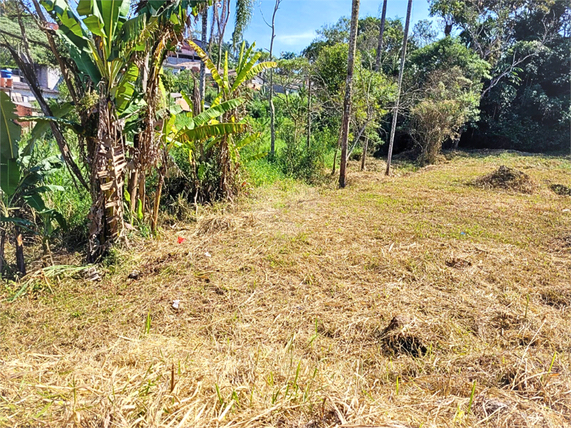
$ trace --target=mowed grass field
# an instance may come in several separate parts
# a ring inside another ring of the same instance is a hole
[[[131,241],[130,247],[116,252],[114,263],[99,268],[100,282],[70,275],[61,279],[37,277],[25,295],[8,303],[18,287],[3,286],[0,298],[0,426],[5,427],[410,427],[571,427],[571,197],[556,195],[550,184],[571,185],[571,162],[564,158],[493,152],[450,156],[447,162],[417,170],[401,165],[392,177],[384,177],[382,161],[371,162],[369,171],[357,172],[357,164],[350,164],[348,188],[339,191],[333,183],[313,187],[287,182],[253,190],[250,196],[232,205],[201,210],[195,223],[164,224],[160,239]],[[501,164],[527,173],[535,183],[532,193],[471,186],[472,181],[497,169]]]

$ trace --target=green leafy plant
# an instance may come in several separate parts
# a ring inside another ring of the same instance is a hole
[[[21,274],[26,275],[26,269],[24,257],[23,230],[38,234],[42,237],[43,248],[46,255],[51,256],[49,248],[49,239],[55,230],[54,222],[65,229],[66,225],[65,219],[59,212],[46,206],[43,194],[50,191],[60,191],[65,190],[60,186],[48,185],[45,178],[64,165],[58,157],[49,157],[38,162],[31,156],[29,145],[20,154],[18,142],[21,136],[21,128],[15,121],[15,106],[6,94],[1,91],[0,96],[0,160],[0,274],[3,267],[5,239],[11,233],[15,235],[17,268]],[[42,227],[37,227],[36,217],[40,218]]]
[[[194,201],[207,202],[218,199],[234,197],[240,189],[241,183],[238,177],[241,150],[256,140],[260,134],[253,131],[244,118],[246,112],[243,106],[246,100],[245,84],[259,73],[276,65],[272,62],[258,62],[261,52],[253,53],[253,46],[247,49],[242,45],[238,58],[235,77],[230,76],[227,53],[225,57],[223,71],[219,72],[213,62],[203,50],[193,42],[188,41],[211,71],[213,80],[218,86],[219,93],[207,109],[194,105],[188,94],[182,93],[192,110],[201,113],[188,112],[170,113],[170,117],[165,120],[166,126],[163,130],[166,146],[170,147],[170,151],[184,175],[168,182],[170,196],[175,197],[181,187]]]

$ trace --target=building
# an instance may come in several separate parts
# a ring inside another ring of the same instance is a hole
[[[16,106],[16,111],[18,116],[32,116],[39,113],[39,109],[32,91],[24,77],[20,75],[19,70],[13,70],[5,69],[0,74],[0,90],[7,93],[12,101]],[[57,86],[61,80],[61,75],[58,70],[42,65],[36,65],[36,74],[38,78],[38,82],[43,94],[46,99],[54,98],[58,98],[59,94]],[[25,127],[31,127],[30,123],[21,123]]]
[[[190,45],[187,41],[183,41],[177,48],[175,52],[169,52],[168,56],[167,56],[163,65],[164,68],[170,70],[176,74],[180,71],[185,70],[190,70],[199,73],[201,61],[199,56]],[[193,39],[194,44],[195,43],[203,49],[206,49],[201,40]]]

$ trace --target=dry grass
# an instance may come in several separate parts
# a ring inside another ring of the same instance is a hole
[[[118,252],[116,263],[101,271],[102,281],[67,278],[43,288],[41,277],[24,298],[0,304],[0,426],[11,427],[334,427],[571,427],[571,248],[566,241],[571,229],[571,199],[553,194],[546,182],[565,182],[571,171],[569,160],[504,154],[455,158],[447,163],[413,172],[402,169],[389,179],[376,172],[358,173],[352,164],[348,189],[279,186],[255,192],[254,197],[235,206],[208,211],[196,224],[167,229],[159,240],[133,243],[131,250]],[[533,194],[477,188],[469,184],[502,164],[525,171],[539,185]],[[15,291],[5,288],[5,298]]]
[[[532,193],[535,187],[535,184],[528,175],[518,170],[501,165],[497,170],[474,181],[474,184],[485,189],[499,189],[512,190],[527,193]]]

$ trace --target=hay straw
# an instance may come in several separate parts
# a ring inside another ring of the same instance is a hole
[[[570,167],[562,160],[504,155],[497,157],[463,157],[418,173],[385,178],[377,172],[358,172],[351,162],[349,188],[340,191],[326,185],[317,189],[300,185],[259,190],[252,198],[204,216],[185,229],[167,229],[159,240],[135,242],[97,282],[68,277],[48,290],[35,290],[13,303],[0,302],[0,426],[93,427],[399,427],[566,427],[571,425],[571,325],[569,307],[571,250],[552,243],[570,231],[571,215],[562,212],[569,204],[543,186],[532,196],[481,189],[463,185],[502,163],[518,168],[535,165],[530,174],[536,182],[563,180]],[[423,345],[423,352],[411,352],[410,341]],[[137,279],[127,278],[136,269]],[[396,327],[387,329],[396,316]]]

